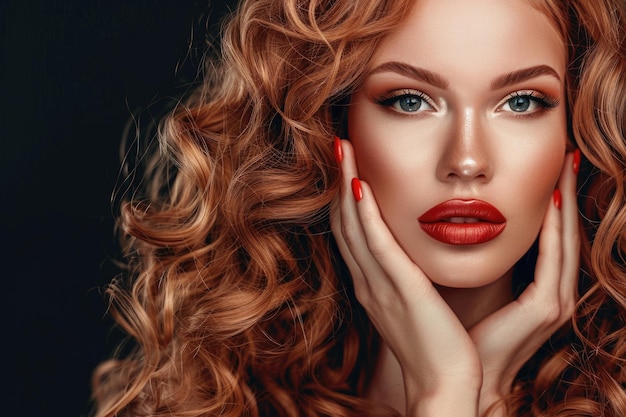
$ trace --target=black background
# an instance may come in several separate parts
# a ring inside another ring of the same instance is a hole
[[[115,270],[107,259],[114,249],[110,198],[119,170],[119,149],[124,128],[131,115],[163,97],[176,96],[187,82],[193,79],[198,61],[197,46],[202,46],[207,31],[215,33],[222,16],[235,1],[184,0],[0,0],[0,210],[2,247],[0,272],[4,359],[0,379],[4,381],[2,416],[86,416],[90,410],[90,377],[94,366],[110,354],[117,336],[110,331],[111,323],[105,315],[106,306],[101,289],[111,278]]]

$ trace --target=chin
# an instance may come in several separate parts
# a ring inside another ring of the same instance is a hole
[[[483,256],[476,254],[467,254],[459,257],[447,256],[439,260],[432,258],[425,262],[417,262],[434,285],[444,287],[460,289],[468,289],[485,287],[504,279],[510,281],[518,257],[503,258],[498,256]],[[499,260],[494,262],[494,258]]]
[[[500,280],[505,278],[508,274],[501,274],[493,276],[486,276],[482,274],[479,276],[472,276],[474,275],[465,273],[464,275],[434,275],[434,278],[430,278],[432,283],[436,286],[457,289],[468,289],[481,288],[492,284]]]
[[[528,227],[525,233],[509,230],[489,242],[478,245],[466,245],[462,246],[443,244],[425,236],[410,242],[406,240],[398,239],[402,247],[416,265],[420,267],[433,284],[438,286],[461,289],[481,288],[497,282],[501,279],[511,281],[515,267],[519,261],[523,259],[536,240],[537,234],[528,231],[534,231],[535,227]]]

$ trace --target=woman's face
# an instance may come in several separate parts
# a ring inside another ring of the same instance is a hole
[[[412,259],[436,284],[456,288],[479,287],[493,282],[508,272],[536,239],[563,163],[567,135],[564,84],[566,57],[563,41],[547,17],[524,0],[418,0],[407,20],[385,38],[376,50],[362,86],[353,95],[348,115],[348,136],[354,147],[360,177],[370,184],[385,221],[400,244]]]

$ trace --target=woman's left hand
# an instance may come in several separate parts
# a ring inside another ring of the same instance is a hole
[[[576,198],[576,175],[573,166],[573,154],[567,154],[559,183],[561,209],[556,204],[551,204],[545,216],[540,235],[538,256],[534,280],[516,300],[484,319],[468,331],[479,353],[483,369],[483,382],[480,398],[480,415],[497,400],[510,391],[513,380],[525,362],[547,341],[549,337],[571,317],[578,297],[577,288],[579,265],[579,245],[578,212]]]

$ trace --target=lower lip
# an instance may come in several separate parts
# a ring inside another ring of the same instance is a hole
[[[456,245],[475,245],[485,243],[490,241],[497,237],[505,228],[505,223],[489,223],[485,222],[475,223],[454,223],[446,222],[424,223],[420,222],[421,228],[430,236],[436,240],[447,244]]]

